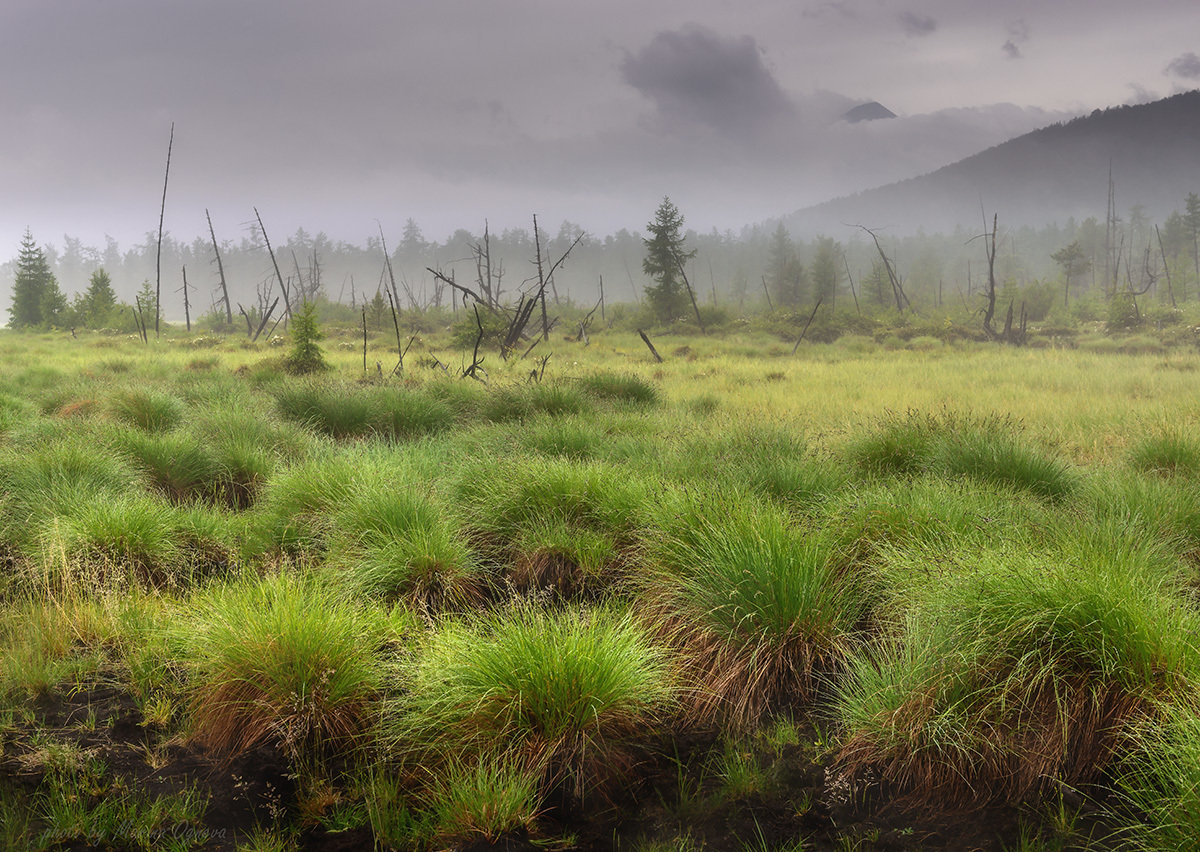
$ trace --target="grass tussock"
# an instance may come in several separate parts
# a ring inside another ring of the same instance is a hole
[[[520,753],[523,766],[545,765],[540,792],[544,795],[557,788],[581,799],[590,790],[629,780],[634,750],[672,706],[676,688],[669,658],[631,615],[612,609],[548,611],[530,604],[519,604],[494,614],[444,624],[424,639],[407,673],[405,694],[391,710],[388,726],[392,747],[405,762],[430,768],[454,763],[472,755],[478,759]]]
[[[480,604],[489,596],[489,583],[475,556],[447,509],[412,487],[399,487],[391,481],[361,485],[350,490],[334,515],[330,557],[339,583],[346,584],[353,592],[390,603],[401,601],[420,611],[464,610]]]
[[[647,494],[646,484],[617,467],[595,462],[579,462],[558,458],[518,458],[502,464],[490,460],[468,466],[461,474],[456,494],[469,534],[483,555],[501,566],[506,577],[520,590],[549,589],[565,597],[600,592],[620,578],[633,555],[635,536]]]
[[[1040,557],[1024,552],[993,551],[976,553],[971,567],[961,565],[913,594],[913,605],[882,648],[857,658],[839,691],[838,715],[847,732],[840,750],[841,766],[850,777],[869,767],[917,801],[939,806],[996,799],[1015,803],[1061,784],[1077,788],[1099,782],[1127,747],[1129,732],[1157,703],[1176,701],[1190,692],[1200,671],[1200,651],[1191,638],[1200,623],[1163,582],[1105,560]]]
[[[653,568],[642,582],[651,617],[687,662],[692,685],[690,716],[703,721],[721,720],[735,727],[751,727],[788,702],[811,699],[818,675],[838,667],[854,649],[857,625],[864,616],[868,596],[861,582],[839,565],[826,541],[801,530],[778,508],[736,495],[707,501],[685,499],[668,510],[668,518],[647,536]]]
[[[168,431],[175,428],[182,422],[185,412],[185,406],[182,400],[172,395],[160,391],[147,389],[125,389],[116,393],[109,399],[108,408],[112,416],[120,422],[132,425],[147,432],[155,433]]]
[[[852,463],[868,475],[884,477],[912,477],[925,474],[967,478],[997,486],[1022,490],[1048,500],[1062,500],[1077,488],[1077,476],[1067,463],[1032,446],[1022,437],[1023,425],[1009,416],[970,417],[947,411],[934,415],[910,410],[904,415],[888,414],[868,433],[852,439],[844,449]]]
[[[381,636],[378,620],[325,584],[287,573],[264,577],[246,576],[197,596],[193,603],[195,614],[179,638],[185,649],[183,658],[189,677],[191,727],[197,740],[220,754],[238,755],[265,743],[281,747],[295,762],[322,756],[331,750],[353,747],[369,726],[381,674],[377,652]]]
[[[1134,469],[1163,476],[1171,476],[1176,475],[1194,477],[1200,474],[1200,444],[1190,436],[1177,429],[1165,429],[1153,434],[1142,437],[1130,448],[1128,455],[1129,463]]]

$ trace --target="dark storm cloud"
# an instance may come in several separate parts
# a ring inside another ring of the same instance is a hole
[[[1175,58],[1167,65],[1164,73],[1174,76],[1192,80],[1200,79],[1200,57],[1194,52],[1187,52]]]
[[[921,14],[910,11],[902,11],[898,16],[899,21],[906,35],[910,37],[918,37],[932,34],[937,28],[937,22],[935,18],[929,15]]]
[[[626,55],[621,67],[623,79],[655,104],[660,118],[669,126],[698,123],[723,132],[735,132],[755,128],[789,113],[792,108],[787,97],[764,63],[759,46],[751,36],[723,36],[702,26],[690,24],[677,31],[661,31],[640,51]]]
[[[1017,59],[1022,57],[1022,47],[1029,39],[1031,35],[1031,28],[1023,18],[1009,23],[1007,28],[1008,40],[1002,45],[1002,50],[1009,59]]]

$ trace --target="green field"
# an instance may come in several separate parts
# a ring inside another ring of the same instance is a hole
[[[371,338],[365,360],[359,331],[327,329],[322,352],[333,368],[312,378],[287,374],[284,345],[172,332],[159,341],[94,334],[0,335],[0,849],[435,849],[485,845],[562,850],[1179,849],[1200,846],[1200,351],[1186,346],[1129,355],[1109,346],[1023,348],[930,339],[892,347],[863,336],[798,347],[758,334],[657,335],[658,364],[635,333],[598,331],[587,344],[557,336],[528,359],[486,352],[480,381],[457,375],[472,359],[442,331],[418,337],[397,374],[395,339]]]

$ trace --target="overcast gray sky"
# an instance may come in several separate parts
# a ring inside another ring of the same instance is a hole
[[[381,224],[391,236],[412,216],[430,239],[443,240],[454,228],[527,227],[533,212],[552,230],[565,218],[596,234],[643,227],[662,195],[671,195],[693,228],[735,228],[839,195],[928,171],[1040,126],[1097,108],[1149,100],[1200,86],[1200,2],[1196,0],[611,0],[587,3],[547,0],[0,0],[0,257],[12,256],[27,225],[40,242],[61,243],[64,232],[101,246],[106,233],[128,246],[156,229],[169,128],[176,131],[165,227],[182,240],[205,234],[204,208],[210,208],[220,237],[239,239],[255,205],[279,239],[299,227],[360,243]],[[872,99],[886,105],[900,118],[852,125],[836,119],[851,106]]]

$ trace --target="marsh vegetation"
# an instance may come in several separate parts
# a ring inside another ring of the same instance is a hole
[[[0,336],[0,847],[31,849],[427,849],[498,843],[513,848],[720,849],[1177,849],[1200,843],[1200,617],[1196,595],[1200,547],[1200,353],[1185,345],[1139,354],[942,342],[932,349],[857,337],[793,348],[755,330],[659,337],[661,364],[632,332],[597,331],[589,343],[555,336],[552,361],[487,356],[487,383],[453,375],[459,355],[448,331],[419,335],[398,375],[374,367],[395,360],[395,338],[371,335],[365,372],[361,330],[324,327],[323,371],[291,376],[285,351],[268,342],[170,333],[155,342],[89,333]]]

